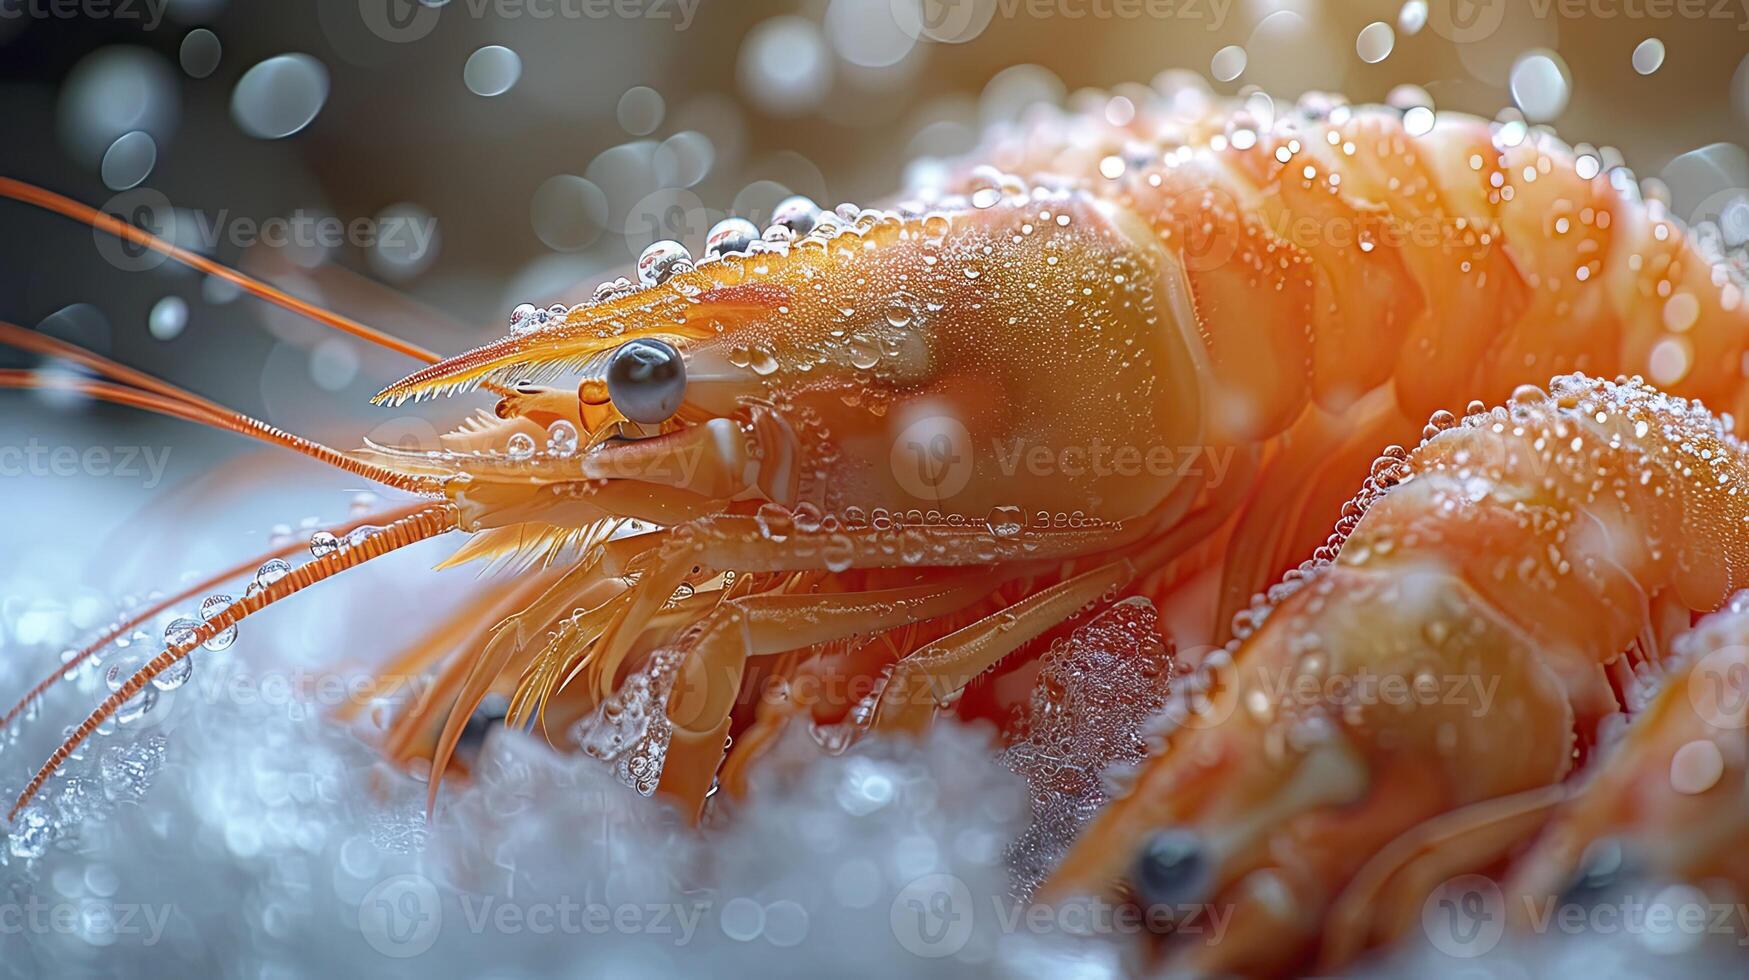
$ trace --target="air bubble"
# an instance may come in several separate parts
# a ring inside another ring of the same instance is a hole
[[[524,432],[517,432],[510,436],[506,444],[506,454],[513,459],[526,459],[532,456],[537,448],[532,436]]]
[[[547,451],[553,455],[561,457],[571,456],[577,451],[579,439],[578,431],[574,425],[568,421],[562,419],[554,422],[548,427]]]

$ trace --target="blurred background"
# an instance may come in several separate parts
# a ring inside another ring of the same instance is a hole
[[[873,204],[927,171],[929,157],[968,151],[980,131],[1042,100],[1075,107],[1177,69],[1220,93],[1338,91],[1352,99],[1521,116],[1628,164],[1686,215],[1749,183],[1741,147],[1749,136],[1749,0],[805,0],[796,3],[713,0],[0,0],[0,174],[41,184],[146,225],[307,297],[440,351],[453,352],[503,332],[508,310],[620,274],[652,240],[676,237],[697,248],[710,224],[729,213],[760,219],[786,194]],[[127,251],[70,221],[0,201],[0,317],[62,335],[294,430],[354,443],[365,432],[386,441],[421,432],[421,416],[369,409],[367,396],[411,366],[403,360],[274,310],[177,265]],[[10,562],[71,562],[89,574],[91,557],[68,545],[68,524],[114,521],[199,479],[219,459],[249,449],[236,441],[116,408],[0,393],[0,445],[150,446],[166,453],[161,478],[60,477],[46,461],[0,472],[9,501],[28,489],[43,519],[8,528]]]

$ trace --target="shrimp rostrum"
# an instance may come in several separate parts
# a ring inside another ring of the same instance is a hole
[[[1208,649],[1190,683],[1239,705],[1230,722],[1186,729],[1073,851],[1051,893],[1122,888],[1156,897],[1242,893],[1250,922],[1300,939],[1228,944],[1258,970],[1295,962],[1365,856],[1440,813],[1561,781],[1580,736],[1618,703],[1607,668],[1630,643],[1654,660],[1668,609],[1711,610],[1740,573],[1730,509],[1737,445],[1661,395],[1569,381],[1433,437],[1411,458],[1397,446],[1454,426],[1447,405],[1506,396],[1564,371],[1647,375],[1673,395],[1740,408],[1749,314],[1725,256],[1638,194],[1630,174],[1597,172],[1546,131],[1448,113],[1424,118],[1311,96],[1290,112],[1183,90],[1159,93],[1127,122],[1058,113],[994,135],[974,159],[890,210],[785,202],[766,231],[734,218],[714,228],[701,258],[660,242],[639,259],[639,284],[607,283],[585,305],[517,308],[507,337],[444,360],[250,281],[251,292],[431,363],[380,392],[379,403],[483,391],[497,400],[430,448],[335,451],[240,417],[171,386],[24,331],[6,330],[7,343],[85,360],[105,381],[0,377],[10,387],[59,384],[282,444],[419,497],[364,534],[250,593],[185,633],[86,719],[25,790],[20,807],[132,693],[245,615],[382,552],[452,530],[470,535],[450,559],[508,566],[399,664],[436,672],[441,704],[409,708],[385,746],[396,758],[433,757],[433,795],[474,710],[492,693],[508,697],[507,717],[611,762],[625,781],[697,813],[715,788],[740,793],[749,764],[789,725],[807,725],[829,750],[870,731],[915,731],[943,711],[1001,716],[1025,655],[1096,607],[1134,593],[1154,599],[1179,646]],[[1476,674],[1490,700],[1485,722],[1440,705],[1297,713],[1277,689],[1221,672],[1249,664],[1290,673]],[[220,275],[243,278],[57,195],[7,182],[0,194],[82,219]],[[1404,477],[1361,518],[1355,485],[1378,491]],[[1672,448],[1678,428],[1711,456]],[[809,699],[802,688],[858,693]]]

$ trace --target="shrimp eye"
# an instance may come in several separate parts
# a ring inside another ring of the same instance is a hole
[[[1156,831],[1144,844],[1131,871],[1130,879],[1139,897],[1148,905],[1174,905],[1201,901],[1208,883],[1209,869],[1205,848],[1200,838],[1192,832],[1180,829]]]
[[[662,341],[650,339],[637,339],[620,346],[613,355],[606,373],[608,392],[613,404],[626,419],[645,424],[656,424],[667,420],[678,410],[684,398],[686,386],[685,366],[682,357],[674,347]]]

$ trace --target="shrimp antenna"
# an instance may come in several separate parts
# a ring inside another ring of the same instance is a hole
[[[158,601],[152,603],[112,625],[37,683],[0,718],[0,732],[9,726],[31,703],[49,690],[61,679],[119,637],[177,604],[253,571],[274,558],[286,558],[306,548],[306,542],[294,540],[210,576]],[[342,538],[359,528],[398,520],[430,505],[424,500],[356,518],[326,529],[337,538]]]
[[[66,760],[92,734],[151,681],[188,656],[196,648],[262,608],[372,559],[457,528],[457,511],[447,503],[437,503],[417,511],[390,524],[350,546],[310,561],[258,590],[234,601],[198,626],[183,632],[111,694],[67,737],[31,779],[7,816],[13,822]]]
[[[291,295],[285,291],[218,263],[80,202],[37,186],[10,178],[0,177],[0,196],[59,214],[136,245],[156,251],[194,269],[229,282],[262,300],[390,350],[427,363],[440,361],[439,355],[413,343],[400,339]]]
[[[13,369],[0,370],[0,388],[68,390],[113,403],[124,404],[243,435],[292,450],[348,472],[408,492],[424,494],[441,493],[442,481],[433,477],[406,474],[358,460],[326,445],[292,434],[247,415],[230,410],[190,392],[53,337],[0,321],[0,344],[63,359],[86,366],[117,383]]]

